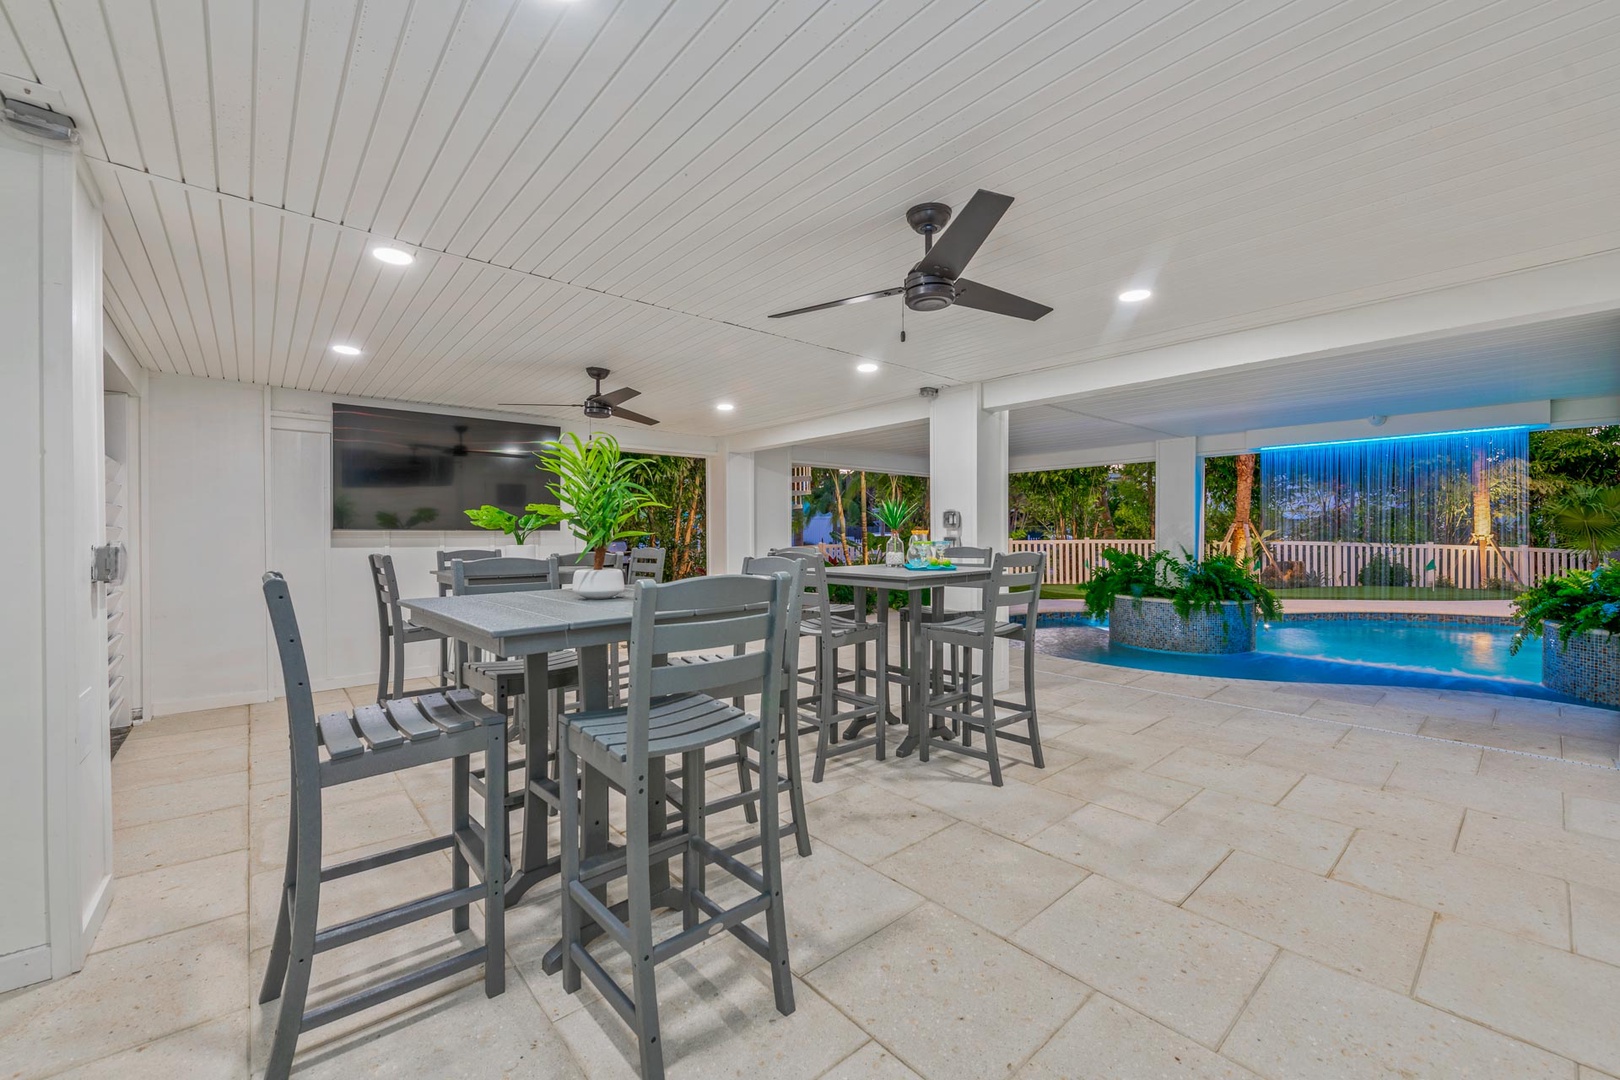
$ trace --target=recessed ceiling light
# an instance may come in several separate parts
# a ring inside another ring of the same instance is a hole
[[[716,404],[715,408],[719,411],[724,412],[729,412],[734,411],[735,405],[730,402],[721,402]]]
[[[399,248],[390,246],[378,246],[371,249],[373,256],[379,260],[392,265],[408,265],[414,262],[414,256],[409,252]]]
[[[856,370],[859,372],[868,374],[877,372],[880,366],[874,362],[867,361],[857,365]]]
[[[351,345],[341,344],[335,344],[331,346],[331,351],[342,356],[357,356],[361,354],[361,350],[357,347]]]
[[[1118,298],[1121,302],[1130,303],[1134,303],[1144,301],[1152,296],[1151,290],[1138,288],[1140,289],[1132,289],[1121,293]]]

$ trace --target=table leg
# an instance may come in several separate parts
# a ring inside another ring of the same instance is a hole
[[[524,784],[523,833],[518,864],[506,886],[506,904],[516,904],[531,887],[560,872],[561,860],[549,852],[549,805],[530,791],[531,783],[554,788],[558,798],[563,790],[549,774],[551,728],[548,654],[538,653],[525,658],[525,692],[520,704],[522,728],[524,732]]]
[[[902,717],[908,731],[897,750],[899,756],[909,756],[916,748],[919,741],[927,658],[923,656],[920,664],[918,658],[923,612],[922,591],[919,587],[908,590],[908,617],[911,632],[902,636],[902,663],[907,676],[902,701]]]

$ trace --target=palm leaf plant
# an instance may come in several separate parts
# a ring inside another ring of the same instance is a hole
[[[1569,549],[1587,551],[1595,568],[1605,552],[1620,547],[1620,487],[1604,488],[1582,484],[1574,487],[1548,507],[1548,517],[1553,530]]]
[[[890,535],[900,535],[913,516],[916,508],[901,498],[879,500],[871,515]]]
[[[556,504],[529,504],[526,509],[544,526],[565,525],[586,550],[594,553],[594,569],[603,569],[607,547],[617,540],[626,540],[648,535],[646,530],[635,528],[647,510],[665,508],[641,482],[649,463],[644,459],[623,456],[618,440],[608,434],[595,434],[588,442],[571,433],[548,443],[537,455],[538,467],[555,475],[557,480],[546,488],[557,500]]]
[[[531,511],[519,516],[488,503],[477,508],[463,511],[475,526],[492,531],[502,532],[511,536],[514,544],[521,545],[525,543],[528,536],[539,529],[542,523],[538,516]]]

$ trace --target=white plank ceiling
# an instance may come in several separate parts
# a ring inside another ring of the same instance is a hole
[[[1610,0],[1046,0],[938,0],[877,4],[784,0],[0,0],[0,72],[55,88],[80,123],[107,209],[107,308],[141,361],[155,370],[461,406],[582,396],[587,363],[607,365],[670,430],[712,435],[914,394],[917,386],[1032,371],[1358,305],[1619,247],[1620,5]],[[1018,198],[971,268],[972,277],[1057,308],[1037,325],[964,309],[909,317],[902,346],[899,299],[767,323],[766,313],[897,284],[921,250],[901,216],[916,201],[962,203],[981,185]],[[388,268],[365,253],[379,239],[420,248],[415,265]],[[1137,283],[1156,290],[1152,303],[1124,315],[1113,296]],[[860,356],[885,361],[875,377],[853,373]],[[332,356],[336,341],[364,349],[357,361]]]

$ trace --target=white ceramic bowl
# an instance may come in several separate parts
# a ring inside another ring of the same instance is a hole
[[[625,588],[625,581],[622,573],[619,569],[608,568],[600,570],[592,569],[584,569],[576,570],[571,585],[572,590],[579,596],[589,599],[603,599],[619,596]]]

